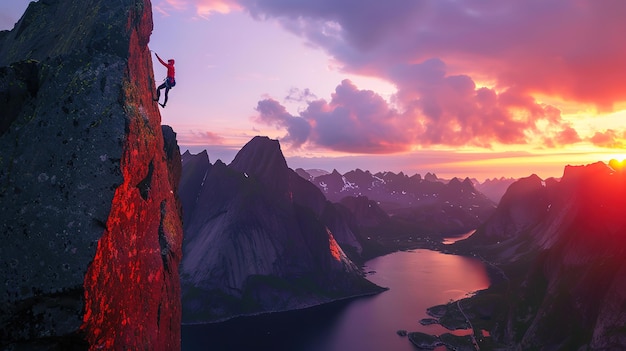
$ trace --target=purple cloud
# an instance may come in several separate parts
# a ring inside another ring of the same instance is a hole
[[[288,134],[282,139],[293,147],[298,148],[307,140],[311,131],[311,127],[308,122],[302,118],[292,116],[287,112],[285,107],[281,105],[278,101],[271,99],[264,99],[266,100],[259,101],[256,108],[258,114],[254,119],[256,122],[280,128],[286,129]]]
[[[336,89],[329,101],[321,99],[308,102],[308,107],[297,116],[292,116],[277,100],[269,99],[260,101],[257,106],[258,115],[255,122],[287,129],[284,141],[290,141],[298,147],[307,142],[333,150],[348,152],[377,154],[407,151],[415,146],[446,145],[451,146],[472,145],[490,148],[495,141],[502,144],[525,144],[533,134],[544,134],[554,146],[580,141],[575,129],[560,119],[560,111],[551,106],[540,105],[530,97],[519,93],[511,89],[499,94],[489,88],[476,88],[475,83],[467,76],[446,76],[443,65],[439,74],[418,65],[411,65],[402,76],[407,85],[399,88],[398,99],[401,110],[392,106],[378,94],[369,90],[359,90],[350,80],[344,80]],[[435,62],[428,62],[425,66],[439,65]]]
[[[331,1],[240,0],[240,4],[257,18],[274,18],[280,21],[285,27],[325,50],[343,64],[346,71],[377,76],[399,83],[389,75],[390,68],[437,59],[445,62],[454,74],[495,81],[499,88],[512,87],[526,94],[539,93],[568,100],[594,104],[601,109],[610,111],[615,103],[624,101],[626,94],[626,64],[626,22],[622,19],[626,10],[626,2],[618,0],[597,1],[593,0],[574,1],[564,0],[549,1],[537,0],[512,1],[486,0],[468,0],[464,1],[442,0],[418,1],[411,0],[367,1],[357,0]]]

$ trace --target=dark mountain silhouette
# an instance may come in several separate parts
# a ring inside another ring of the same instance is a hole
[[[396,221],[395,229],[400,221],[406,229],[414,234],[438,237],[464,233],[477,227],[492,214],[495,209],[495,203],[474,188],[473,183],[467,178],[462,181],[456,178],[446,182],[441,181],[433,174],[429,173],[423,178],[418,174],[409,177],[403,173],[383,172],[372,174],[368,171],[357,169],[341,175],[336,169],[330,173],[316,177],[311,180],[324,194],[332,202],[342,202],[344,197],[365,197],[369,200],[373,201]],[[300,170],[300,175],[306,178],[308,174],[305,170]]]
[[[338,242],[354,251],[362,249],[350,226],[337,219],[340,215],[315,186],[288,168],[277,141],[264,137],[256,137],[245,145],[228,166],[219,160],[209,167],[205,166],[206,155],[183,155],[183,179],[191,183],[181,182],[180,188],[185,212],[183,255],[181,270],[183,298],[183,321],[188,323],[214,321],[239,315],[301,308],[348,297],[378,292],[382,290],[365,279],[362,272],[345,254]],[[325,225],[323,218],[333,218],[331,225]]]
[[[152,29],[151,1],[44,0],[31,3],[13,30],[0,32],[0,207],[0,274],[6,286],[0,296],[0,349],[31,350],[129,349],[162,350],[180,350],[180,289],[178,271],[182,240],[180,206],[175,196],[180,175],[180,154],[172,128],[161,128],[159,111],[152,99],[154,84],[151,55],[147,46]]]
[[[364,196],[354,197],[349,196],[344,198],[340,201],[340,204],[346,207],[354,215],[358,225],[365,227],[371,227],[383,225],[390,221],[389,215],[381,209],[375,201],[371,200]]]
[[[183,209],[183,223],[187,223],[191,221],[191,216],[194,212],[198,197],[212,166],[209,159],[207,152],[203,151],[196,155],[192,155],[189,151],[185,151],[181,156],[182,167],[184,171],[181,176],[179,187],[179,196]]]
[[[503,177],[497,178],[487,179],[482,183],[477,180],[473,179],[472,180],[475,188],[497,204],[500,202],[501,198],[511,184],[518,180],[514,178],[508,178]]]
[[[532,175],[521,179],[511,185],[503,196],[493,216],[489,219],[488,223],[481,232],[474,236],[474,239],[482,237],[491,241],[491,243],[504,240],[511,238],[518,238],[520,234],[529,230],[538,223],[546,216],[548,207],[553,200],[549,198],[546,184],[553,184],[553,179],[545,183],[536,175]]]
[[[295,169],[296,173],[302,177],[307,180],[312,181],[315,177],[328,174],[329,172],[324,170],[318,169],[309,169],[305,170],[301,168],[299,168]]]
[[[464,305],[471,305],[476,317],[501,345],[515,345],[521,349],[580,349],[601,350],[620,349],[626,346],[626,251],[626,234],[626,179],[620,170],[614,170],[600,162],[591,165],[566,167],[561,180],[549,179],[544,182],[535,175],[520,180],[510,186],[493,216],[471,237],[456,244],[457,249],[479,255],[492,263],[494,283],[490,288]]]

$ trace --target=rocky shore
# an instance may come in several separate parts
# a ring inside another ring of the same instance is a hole
[[[472,340],[470,336],[458,336],[448,333],[443,334],[439,336],[418,332],[413,332],[408,334],[408,337],[412,344],[421,349],[432,350],[439,346],[444,346],[450,350],[466,351],[467,350],[475,350]]]

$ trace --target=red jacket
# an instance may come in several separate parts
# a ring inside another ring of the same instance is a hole
[[[174,61],[173,59],[167,60],[171,62],[172,63],[167,62],[169,63],[164,62],[157,54],[156,56],[157,58],[163,66],[164,65],[167,69],[167,77],[170,78],[174,79],[175,77],[175,72]]]

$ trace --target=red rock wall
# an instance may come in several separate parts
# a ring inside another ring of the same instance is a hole
[[[131,31],[127,76],[123,89],[124,108],[127,114],[128,124],[121,166],[124,181],[116,190],[104,233],[98,243],[95,257],[85,276],[85,312],[82,328],[91,350],[141,349],[146,350],[180,350],[180,330],[181,314],[178,268],[181,253],[182,229],[179,207],[172,182],[169,177],[167,160],[163,150],[163,140],[160,115],[156,102],[152,101],[153,87],[151,54],[147,46],[152,28],[152,16],[150,0],[145,0],[143,7],[130,12],[128,26]]]

